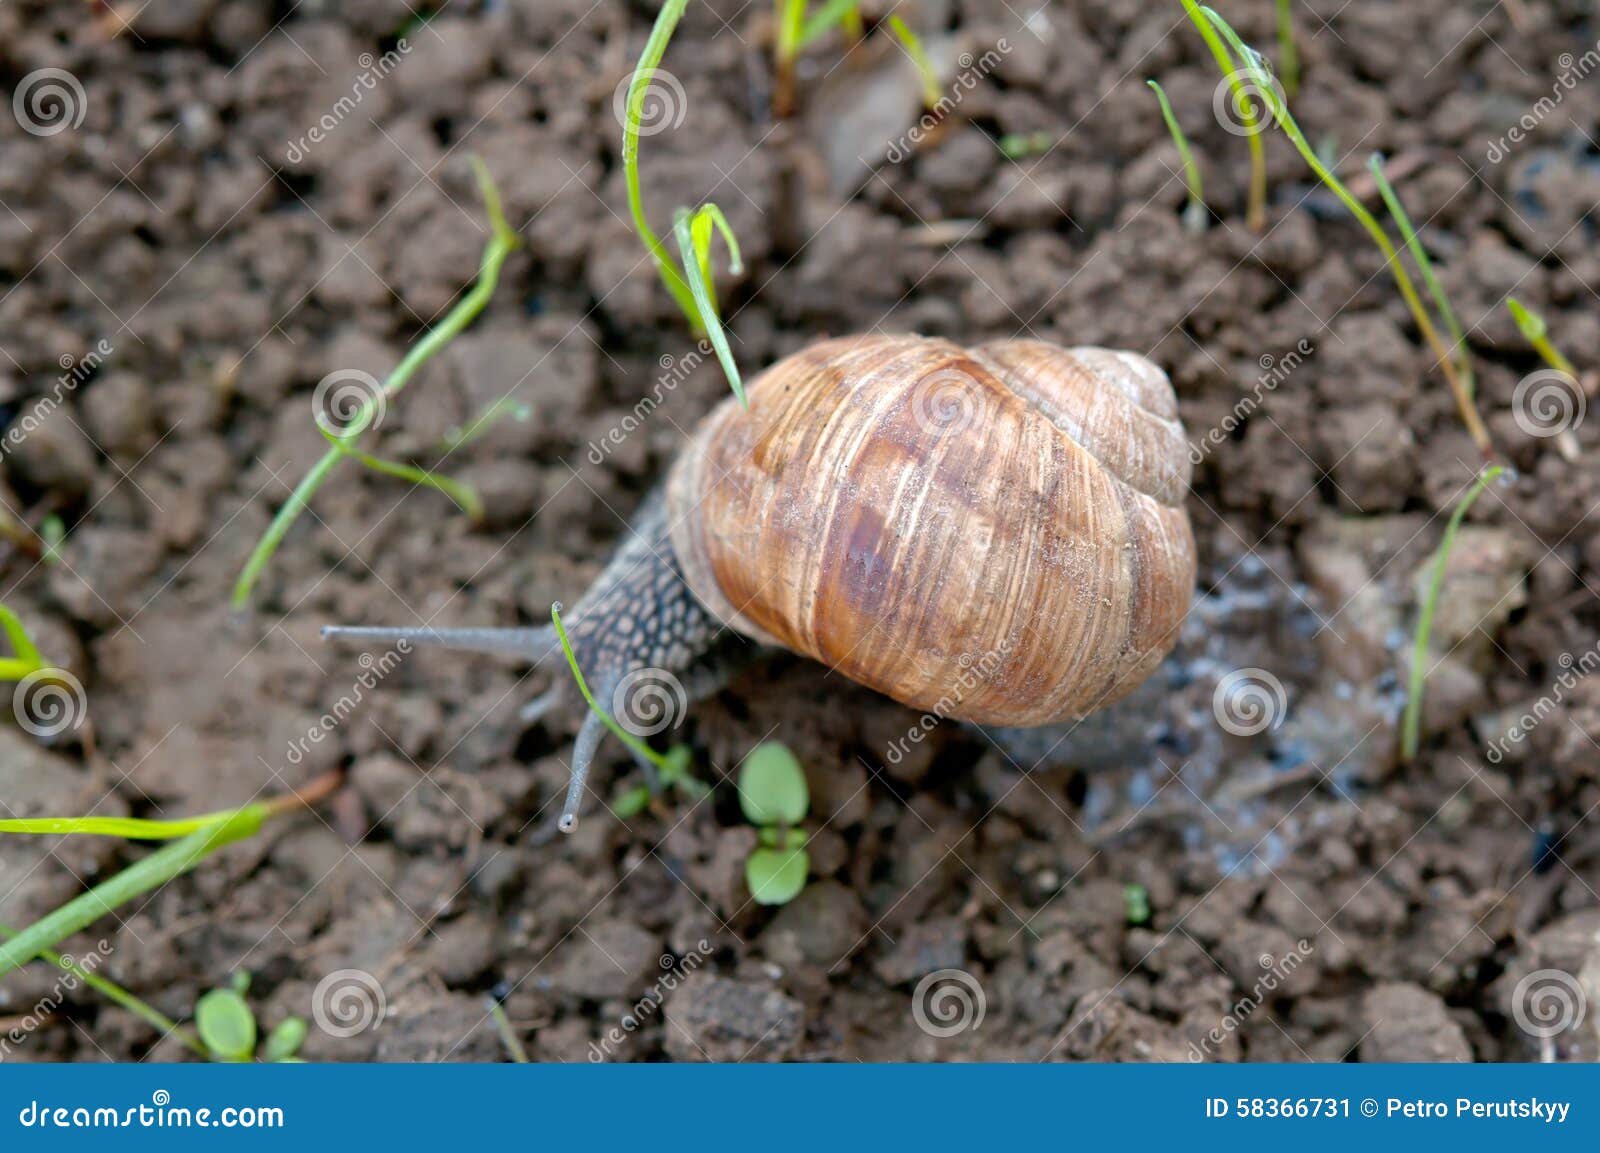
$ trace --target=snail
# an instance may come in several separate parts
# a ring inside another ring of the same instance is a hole
[[[1015,340],[964,349],[946,340],[907,335],[868,335],[824,340],[771,366],[749,386],[747,409],[730,397],[708,415],[660,488],[643,502],[624,542],[566,622],[574,654],[598,701],[607,702],[638,676],[660,676],[696,699],[715,691],[750,640],[806,655],[914,709],[980,725],[1037,726],[1079,718],[1137,688],[1170,650],[1189,606],[1197,561],[1184,501],[1192,464],[1170,382],[1156,365],[1134,353]],[[323,634],[357,641],[414,643],[519,655],[536,664],[562,659],[553,628],[337,628]],[[560,829],[573,830],[603,723],[592,711],[578,730]],[[558,675],[554,688],[523,711],[531,720],[563,701],[571,678]]]

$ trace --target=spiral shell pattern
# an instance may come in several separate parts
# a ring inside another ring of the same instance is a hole
[[[691,589],[717,617],[744,634],[803,653],[914,708],[981,724],[1038,725],[1081,716],[1133,690],[1170,650],[1190,601],[1195,575],[1194,542],[1183,503],[1192,467],[1170,382],[1155,364],[1132,353],[1013,340],[965,350],[945,340],[875,335],[824,341],[780,362],[751,383],[748,410],[726,401],[703,422],[695,449],[682,455],[669,482],[673,545]],[[960,662],[974,652],[1003,654],[977,684]]]

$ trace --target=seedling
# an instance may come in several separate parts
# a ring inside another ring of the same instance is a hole
[[[183,820],[157,821],[128,818],[75,817],[0,819],[0,833],[43,835],[70,834],[116,836],[130,839],[171,841],[166,846],[144,858],[59,907],[0,944],[0,977],[34,959],[117,907],[188,872],[217,850],[256,834],[267,821],[314,806],[334,793],[343,781],[339,774],[329,774],[308,784],[304,789],[236,809]]]
[[[688,320],[693,335],[710,338],[735,394],[744,403],[743,391],[717,313],[709,257],[712,224],[722,233],[730,251],[730,274],[736,275],[741,271],[737,245],[721,211],[709,203],[690,214],[690,242],[687,246],[679,236],[684,265],[680,267],[649,223],[643,208],[638,156],[646,93],[689,0],[667,0],[657,17],[630,81],[625,107],[622,151],[628,203],[635,230],[651,257],[668,292]],[[695,221],[703,220],[703,243],[694,244]],[[691,281],[697,276],[701,283],[697,289]]]
[[[786,118],[794,113],[795,105],[795,67],[799,54],[810,44],[836,27],[843,27],[854,40],[861,39],[865,31],[858,0],[829,0],[819,11],[807,18],[808,0],[776,0],[774,51],[774,84],[773,109],[775,117]]]
[[[1279,71],[1287,98],[1293,99],[1298,93],[1300,80],[1299,59],[1293,24],[1292,0],[1276,0],[1277,24],[1277,33],[1279,48]]]
[[[1382,156],[1375,154],[1369,159],[1369,167],[1381,196],[1417,265],[1452,338],[1452,351],[1457,361],[1457,370],[1470,397],[1476,394],[1475,376],[1464,333],[1446,294],[1432,267],[1431,261],[1401,201],[1383,171]]]
[[[789,902],[803,889],[809,869],[808,838],[798,826],[809,810],[809,794],[803,770],[794,754],[780,742],[765,742],[751,751],[741,766],[738,782],[740,806],[745,819],[758,830],[759,845],[746,861],[746,882],[755,902],[765,905],[780,905]]]
[[[1127,926],[1133,927],[1144,927],[1150,924],[1152,916],[1148,890],[1143,885],[1136,883],[1127,883],[1124,887]]]
[[[560,615],[562,606],[558,602],[552,605],[552,622],[574,680],[591,712],[631,751],[640,762],[653,768],[655,777],[642,786],[627,789],[616,798],[616,815],[626,818],[636,815],[646,807],[653,798],[668,788],[676,788],[697,799],[706,795],[710,789],[690,772],[691,754],[687,746],[677,745],[663,754],[652,748],[643,740],[623,727],[596,702],[578,664]],[[578,796],[568,797],[568,809],[576,812]],[[582,779],[574,779],[573,790],[582,789]]]
[[[483,253],[477,281],[440,322],[415,343],[374,395],[364,398],[350,424],[337,432],[321,429],[331,444],[322,458],[312,467],[281,507],[242,570],[233,590],[232,603],[237,609],[247,604],[261,573],[320,487],[348,457],[376,471],[440,490],[471,513],[481,514],[481,503],[469,486],[439,477],[429,471],[384,461],[356,450],[355,444],[376,419],[380,405],[398,394],[426,361],[453,341],[483,310],[495,290],[503,263],[521,241],[505,220],[496,186],[482,162],[473,157],[472,166],[491,226],[491,237]]]
[[[1548,326],[1543,316],[1535,310],[1529,308],[1513,297],[1507,297],[1507,306],[1524,338],[1530,342],[1548,366],[1576,381],[1578,376],[1577,370],[1573,363],[1553,345],[1548,336]]]
[[[721,210],[714,204],[706,203],[693,213],[681,209],[675,216],[674,230],[689,285],[710,341],[735,395],[743,406],[747,404],[740,376],[720,321],[712,288],[711,249],[714,233],[720,234],[729,252],[729,272],[737,276],[743,268],[737,241]]]
[[[1178,122],[1163,88],[1155,79],[1146,82],[1156,94],[1164,120],[1179,153],[1184,170],[1189,199],[1183,217],[1185,226],[1189,231],[1198,233],[1205,230],[1209,215],[1204,200],[1201,174],[1187,139]]]
[[[1055,146],[1056,138],[1051,132],[1037,131],[1028,133],[1013,133],[1002,136],[996,143],[1001,153],[1009,159],[1019,160],[1049,152]]]
[[[42,520],[39,533],[43,546],[41,558],[46,564],[60,564],[60,550],[65,541],[66,531],[65,525],[60,515],[52,514]]]
[[[236,973],[227,987],[213,990],[200,997],[195,1010],[195,1028],[212,1061],[235,1063],[258,1061],[272,1063],[294,1062],[307,1034],[307,1023],[300,1017],[288,1017],[272,1030],[257,1050],[259,1030],[256,1019],[245,998],[251,980],[247,973]]]
[[[924,48],[920,39],[898,15],[889,15],[888,22],[891,32],[904,48],[917,69],[922,90],[922,102],[927,112],[937,115],[943,98],[938,73]]]
[[[1266,180],[1262,124],[1253,96],[1242,81],[1243,69],[1234,59],[1207,17],[1210,9],[1204,9],[1194,0],[1181,0],[1183,7],[1200,34],[1229,85],[1231,98],[1241,118],[1249,149],[1251,170],[1248,193],[1246,223],[1250,230],[1260,232],[1265,226]],[[1267,96],[1263,93],[1256,93],[1264,102]],[[1270,79],[1264,87],[1270,91]]]
[[[68,672],[45,661],[17,614],[0,604],[0,632],[4,633],[12,652],[12,656],[0,658],[0,682],[13,683],[13,706],[19,721],[37,736],[58,737],[69,728],[84,730],[88,743],[92,744],[81,687]],[[43,729],[27,725],[23,712],[32,693],[61,698],[49,701],[53,711]]]
[[[531,418],[532,408],[527,404],[503,397],[490,405],[465,425],[454,427],[446,431],[442,439],[442,447],[445,452],[453,452],[476,441],[489,432],[504,419],[510,419],[517,423],[525,423]]]
[[[1244,43],[1220,15],[1207,6],[1203,15],[1226,40],[1245,65],[1267,110],[1318,178],[1337,197],[1377,245],[1414,320],[1435,355],[1449,383],[1464,425],[1484,455],[1492,456],[1493,449],[1487,431],[1476,410],[1469,382],[1461,377],[1451,352],[1444,344],[1396,250],[1379,222],[1334,174],[1313,149],[1283,99],[1273,86],[1271,75],[1261,55]],[[1186,8],[1192,8],[1194,0],[1182,0]]]
[[[1408,695],[1402,723],[1402,759],[1408,762],[1415,758],[1419,747],[1421,711],[1427,668],[1427,653],[1432,624],[1444,581],[1446,566],[1460,526],[1468,510],[1487,486],[1504,472],[1500,466],[1490,466],[1484,469],[1456,506],[1439,544],[1427,595],[1420,609],[1414,641],[1408,688]]]

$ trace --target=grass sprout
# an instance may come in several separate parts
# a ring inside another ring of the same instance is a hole
[[[532,416],[532,407],[525,403],[513,400],[510,396],[500,398],[464,425],[448,429],[442,439],[442,449],[447,452],[452,452],[471,444],[486,435],[503,420],[510,419],[517,423],[526,423]]]
[[[1452,339],[1452,352],[1457,356],[1457,367],[1469,396],[1476,395],[1475,376],[1464,332],[1406,210],[1383,170],[1382,157],[1375,153],[1368,162],[1378,190],[1417,265]]]
[[[483,518],[484,512],[481,499],[470,485],[432,472],[426,469],[380,458],[350,447],[345,436],[337,431],[319,426],[319,431],[339,453],[360,463],[372,471],[407,481],[420,486],[433,488],[449,497],[471,520],[478,521]]]
[[[1549,340],[1547,323],[1542,315],[1513,297],[1508,297],[1506,303],[1521,333],[1534,347],[1548,366],[1576,381],[1578,376],[1576,366]]]
[[[1500,466],[1492,465],[1484,469],[1458,503],[1453,511],[1439,545],[1427,594],[1420,611],[1414,640],[1406,703],[1402,724],[1402,759],[1408,762],[1414,759],[1419,748],[1421,713],[1427,669],[1427,654],[1432,625],[1445,577],[1447,563],[1459,529],[1466,514],[1485,488],[1505,471]]]
[[[1327,166],[1311,146],[1280,94],[1272,87],[1271,76],[1261,55],[1244,43],[1225,20],[1211,8],[1203,8],[1204,15],[1231,45],[1253,77],[1257,92],[1273,118],[1320,181],[1339,199],[1377,245],[1415,323],[1434,352],[1454,395],[1462,421],[1482,453],[1487,457],[1494,453],[1488,432],[1477,412],[1468,380],[1462,378],[1450,349],[1446,347],[1398,253],[1379,222]],[[1182,0],[1187,8],[1193,1]]]
[[[1249,148],[1251,170],[1248,194],[1246,224],[1253,231],[1262,231],[1265,226],[1266,204],[1266,175],[1262,126],[1255,102],[1241,78],[1246,68],[1236,61],[1208,17],[1209,11],[1193,0],[1181,0],[1183,8],[1197,29],[1229,85],[1234,106],[1242,119]],[[1270,91],[1270,82],[1264,86]],[[1260,99],[1267,98],[1258,92]]]
[[[486,167],[475,157],[471,163],[491,228],[491,237],[483,252],[477,281],[440,322],[419,339],[382,384],[379,396],[366,397],[354,418],[291,493],[252,552],[234,586],[231,602],[237,609],[246,605],[267,564],[320,487],[347,458],[354,457],[370,467],[451,493],[435,476],[401,466],[392,466],[354,451],[354,443],[375,419],[380,402],[399,393],[426,361],[453,341],[483,310],[495,290],[504,261],[521,243],[505,219],[497,189]],[[467,487],[451,481],[458,498]]]
[[[1204,232],[1208,219],[1208,211],[1204,202],[1203,186],[1201,173],[1188,141],[1179,124],[1162,86],[1155,80],[1151,79],[1146,82],[1156,94],[1164,120],[1182,161],[1189,198],[1183,217],[1185,226],[1192,232]]]
[[[936,112],[943,96],[938,74],[920,39],[898,15],[890,15],[887,21],[893,35],[902,45],[912,60],[918,72],[922,91],[922,100],[927,112]]]
[[[1027,133],[1011,133],[1000,137],[996,142],[997,148],[1008,159],[1019,160],[1049,152],[1056,142],[1056,135],[1046,131],[1036,131]]]
[[[1279,49],[1278,70],[1287,97],[1292,99],[1298,94],[1300,83],[1300,71],[1299,56],[1295,37],[1292,7],[1292,0],[1276,0],[1276,24]]]
[[[0,943],[0,976],[28,963],[121,905],[188,872],[219,849],[254,835],[271,819],[310,807],[334,793],[343,778],[331,773],[294,792],[201,819],[206,822],[188,832],[182,830],[192,822],[142,822],[146,826],[164,825],[168,844],[84,892]],[[96,818],[40,818],[40,822],[92,821]],[[51,833],[63,831],[53,827],[10,831]],[[71,831],[102,833],[92,826]]]
[[[740,375],[717,311],[712,279],[711,248],[715,235],[720,234],[728,249],[730,275],[737,275],[743,270],[738,242],[719,207],[709,203],[693,211],[681,210],[675,215],[674,230],[688,282],[706,333],[739,404],[748,406]]]
[[[742,387],[725,340],[712,293],[709,261],[710,235],[713,223],[731,250],[730,272],[735,275],[741,270],[736,240],[722,212],[713,205],[703,205],[691,215],[691,242],[703,218],[704,244],[697,246],[691,243],[689,250],[705,253],[703,259],[691,259],[690,251],[685,251],[681,268],[657,233],[651,228],[644,210],[639,170],[639,146],[646,94],[688,0],[668,0],[660,10],[631,79],[626,102],[623,130],[623,160],[628,206],[636,232],[649,253],[668,291],[688,321],[693,335],[711,340],[735,393],[743,403]],[[701,282],[697,289],[693,281],[697,275]],[[786,8],[781,10],[784,19],[789,18]]]

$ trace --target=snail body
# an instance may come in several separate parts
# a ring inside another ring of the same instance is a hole
[[[1159,367],[1131,353],[1012,340],[965,349],[942,339],[873,335],[826,340],[773,365],[749,385],[747,410],[730,398],[706,417],[660,491],[641,507],[630,537],[571,615],[570,636],[580,664],[601,704],[642,668],[665,672],[694,696],[713,690],[742,637],[809,656],[917,710],[980,723],[1030,727],[1080,717],[1131,692],[1158,665],[1174,642],[1191,598],[1197,562],[1184,503],[1191,463],[1172,388]],[[538,663],[561,655],[551,629],[421,629],[327,629],[340,635],[519,653]],[[587,767],[604,729],[589,715],[578,735],[563,829],[574,824]],[[564,694],[564,679],[534,707],[541,712]]]

